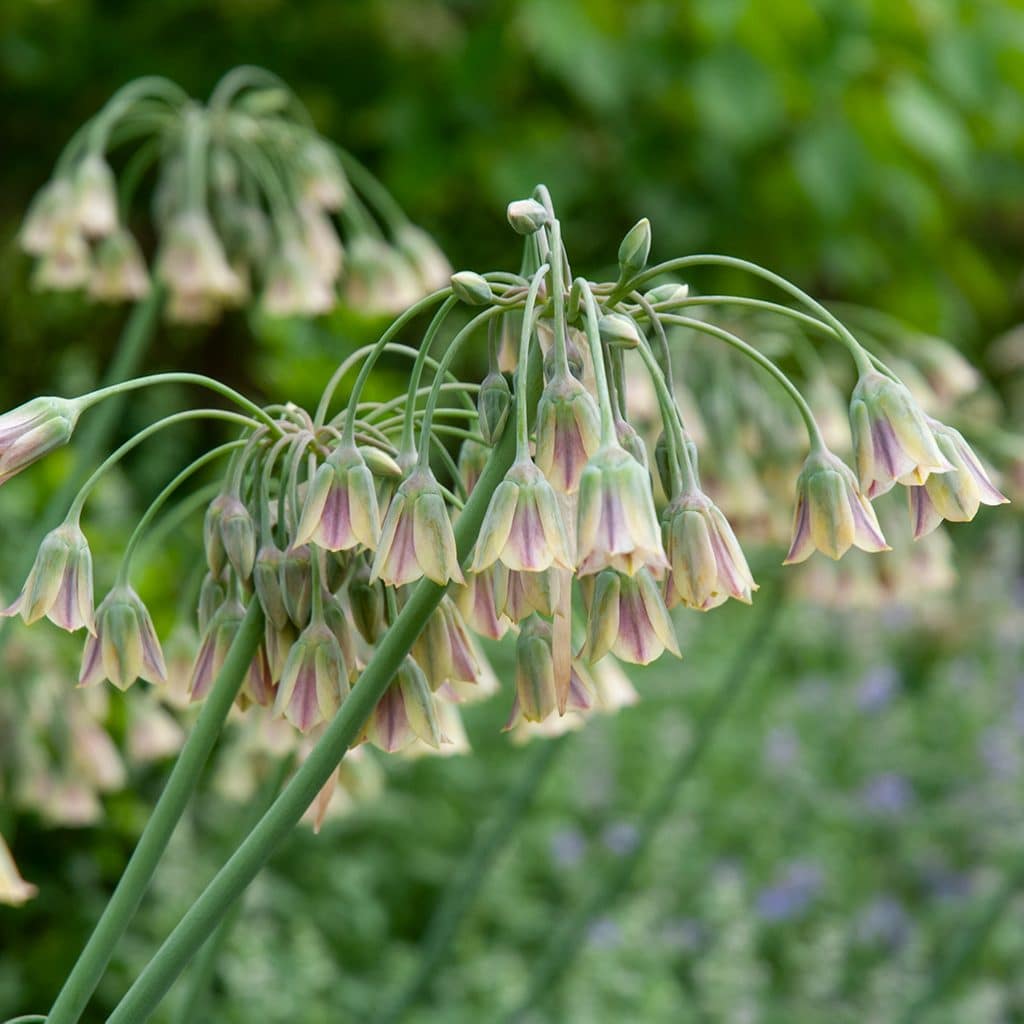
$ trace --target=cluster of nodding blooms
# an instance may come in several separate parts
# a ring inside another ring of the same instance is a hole
[[[572,276],[549,196],[541,186],[532,198],[511,203],[507,218],[526,241],[521,273],[462,273],[399,317],[376,343],[353,353],[336,371],[313,415],[290,404],[260,408],[217,384],[242,410],[215,414],[243,424],[242,436],[208,452],[167,485],[129,542],[116,584],[94,612],[89,548],[79,524],[82,493],[63,524],[47,537],[22,592],[6,613],[88,630],[80,681],[85,686],[107,678],[118,686],[165,677],[164,657],[145,607],[128,580],[136,540],[158,505],[196,469],[225,454],[231,461],[205,517],[206,575],[197,601],[201,640],[189,683],[194,700],[207,693],[251,599],[259,600],[266,618],[265,638],[247,673],[240,701],[271,707],[304,732],[333,717],[420,579],[449,588],[365,728],[363,738],[389,751],[418,739],[435,748],[446,740],[443,708],[471,697],[485,671],[474,634],[495,639],[515,631],[517,660],[510,723],[550,723],[627,699],[599,681],[603,661],[645,664],[678,647],[669,610],[677,605],[705,612],[730,599],[749,603],[757,586],[729,521],[701,486],[697,452],[675,398],[667,329],[679,325],[706,333],[750,357],[793,403],[807,433],[807,453],[798,481],[788,564],[805,560],[816,549],[836,560],[853,546],[872,553],[888,548],[870,500],[899,484],[907,487],[912,521],[919,536],[941,520],[970,520],[981,505],[1005,501],[960,433],[925,414],[905,386],[828,311],[794,286],[750,263],[719,256],[691,256],[648,267],[651,228],[645,219],[628,232],[619,250],[619,279],[603,284]],[[776,283],[826,325],[852,358],[859,376],[848,407],[857,472],[830,450],[805,398],[776,364],[736,334],[684,315],[689,290],[666,279],[682,268],[724,262]],[[105,391],[78,400],[38,399],[0,418],[0,481],[69,438],[78,413]],[[505,431],[513,431],[515,460],[493,493],[466,564],[460,564],[453,525]],[[661,429],[648,446],[626,419],[623,384],[629,364],[646,372],[656,393]],[[384,403],[363,401],[363,389],[377,358],[384,353],[413,359],[408,394]],[[487,337],[490,369],[480,384],[461,382],[451,370],[467,339],[482,346]],[[393,340],[422,314],[434,316],[415,347]],[[328,416],[337,385],[358,366],[345,410]],[[434,344],[458,306],[461,325],[437,359]]]
[[[167,319],[192,323],[213,321],[226,309],[247,305],[255,292],[262,311],[275,316],[327,313],[339,299],[371,315],[397,314],[421,296],[446,285],[452,270],[431,237],[408,220],[384,188],[352,157],[317,134],[304,107],[278,78],[258,68],[240,67],[224,76],[205,105],[189,98],[176,84],[160,77],[143,77],[124,86],[72,139],[60,157],[52,177],[33,200],[20,234],[21,247],[36,259],[35,286],[48,290],[85,290],[91,299],[108,302],[135,301],[148,294],[153,276],[168,290]],[[152,273],[131,227],[144,189],[151,194]]]

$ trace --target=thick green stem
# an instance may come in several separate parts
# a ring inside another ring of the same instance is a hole
[[[730,663],[726,674],[698,724],[694,742],[679,753],[645,811],[638,826],[637,841],[630,853],[615,861],[605,873],[596,879],[588,895],[578,907],[556,927],[536,958],[536,967],[526,992],[508,1015],[502,1018],[507,1024],[520,1021],[533,1006],[551,993],[582,947],[585,934],[592,921],[607,910],[627,886],[657,832],[673,808],[679,790],[702,760],[727,713],[745,687],[756,675],[752,665],[755,658],[765,655],[765,645],[782,603],[777,599],[764,601],[760,617]]]
[[[192,794],[263,635],[263,614],[258,601],[252,600],[219,674],[184,745],[151,816],[117,886],[94,931],[68,977],[47,1018],[47,1024],[74,1024],[79,1020],[107,965],[115,947],[134,915],[180,818]]]
[[[555,762],[556,756],[563,748],[568,737],[564,735],[552,740],[538,740],[526,756],[526,764],[518,782],[503,798],[496,812],[478,828],[472,845],[454,872],[431,918],[421,944],[421,951],[415,972],[390,1005],[376,1020],[374,1024],[395,1024],[402,1019],[448,957],[450,946],[461,923],[469,911],[486,877],[513,835],[515,829],[523,820],[541,783]]]
[[[358,736],[421,631],[447,590],[428,580],[420,580],[400,614],[381,640],[373,657],[325,732],[277,800],[191,907],[109,1017],[107,1024],[140,1024],[147,1019],[204,940],[218,924],[234,901],[242,894],[283,839],[291,832]],[[474,543],[492,493],[511,464],[515,446],[514,431],[506,430],[457,522],[455,532],[460,558],[465,560]],[[533,390],[539,377],[539,365],[531,380]]]
[[[179,1024],[192,1024],[201,1018],[200,1011],[209,991],[219,956],[242,909],[243,902],[239,901],[204,945],[188,978],[185,992],[174,1014],[174,1020]],[[245,816],[244,824],[237,841],[241,842],[276,798],[293,766],[294,757],[289,755],[282,758],[267,780]]]

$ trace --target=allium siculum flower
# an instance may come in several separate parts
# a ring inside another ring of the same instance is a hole
[[[491,455],[491,449],[477,441],[467,440],[462,444],[459,454],[458,464],[459,474],[467,495],[471,494],[476,484],[484,470]]]
[[[344,283],[345,298],[349,305],[373,314],[396,314],[403,311],[420,297],[422,293],[415,271],[403,255],[383,241],[368,235],[358,235],[353,239],[348,252],[348,275]]]
[[[88,287],[90,297],[102,302],[118,302],[130,299],[140,299],[149,293],[150,280],[144,259],[133,236],[125,230],[117,230],[99,243],[95,250],[94,261]]]
[[[542,473],[527,456],[516,461],[492,495],[477,542],[471,570],[478,572],[499,561],[511,570],[521,572],[541,572],[555,565],[568,569],[572,568],[569,540],[561,517],[555,492]]]
[[[613,443],[602,447],[588,463],[580,480],[577,541],[579,575],[590,575],[609,567],[630,576],[644,566],[659,576],[669,565],[662,545],[648,471],[617,444]]]
[[[466,584],[455,591],[455,600],[465,622],[475,633],[498,641],[505,635],[511,623],[498,606],[499,595],[507,595],[507,570],[498,562],[478,573],[470,572],[466,574]]]
[[[284,553],[271,538],[256,553],[252,575],[255,592],[269,624],[277,631],[283,630],[290,620],[284,598],[282,582],[282,572],[284,561]]]
[[[107,679],[120,689],[125,690],[139,678],[155,684],[165,682],[166,668],[162,651],[147,609],[133,588],[126,583],[118,583],[104,599],[95,613],[95,634],[87,637],[79,679],[79,686],[90,686]]]
[[[627,663],[645,665],[657,659],[666,649],[676,656],[681,656],[673,625],[656,582],[647,570],[641,569],[632,577],[609,570],[602,571],[594,580],[588,611],[587,643],[584,653],[588,660],[596,662],[610,652]]]
[[[388,753],[403,749],[417,738],[435,749],[449,741],[441,726],[434,697],[424,673],[413,657],[406,657],[392,682],[377,705],[365,728],[364,739]]]
[[[284,554],[281,570],[281,588],[284,605],[292,622],[297,628],[302,629],[309,623],[312,606],[313,586],[312,553],[308,545],[293,545]]]
[[[349,692],[349,675],[337,637],[321,618],[315,618],[297,639],[290,652],[281,677],[274,706],[275,713],[283,716],[301,731],[306,732],[321,722],[331,719]]]
[[[549,571],[535,573],[507,570],[496,578],[495,592],[497,609],[513,623],[518,623],[535,613],[549,616],[553,614],[559,598],[559,582],[555,572]]]
[[[49,453],[67,443],[73,434],[82,407],[79,402],[53,397],[40,397],[32,400],[0,416],[0,485]]]
[[[201,321],[218,312],[222,306],[236,305],[244,299],[247,291],[245,282],[228,263],[220,242],[206,214],[193,209],[177,215],[170,224],[156,263],[156,272],[169,288],[177,313],[185,318]]]
[[[101,238],[111,235],[118,227],[117,197],[114,176],[109,166],[100,154],[92,153],[84,158],[76,170],[74,181],[74,197],[77,226],[88,237]]]
[[[50,182],[39,191],[32,201],[19,234],[19,242],[24,251],[35,256],[44,257],[52,251],[61,238],[69,234],[76,234],[78,230],[75,206],[74,191],[70,181],[65,178],[59,178]]]
[[[551,645],[551,626],[537,615],[523,621],[516,649],[516,693],[510,717],[504,729],[509,731],[521,720],[535,723],[544,721],[558,709],[558,689]],[[586,711],[592,707],[594,699],[591,684],[575,663],[571,671],[566,709],[570,711]]]
[[[345,551],[360,545],[372,550],[376,548],[380,535],[380,519],[373,474],[356,447],[336,448],[316,473],[308,488],[303,511],[293,543],[305,544],[311,541],[328,551]]]
[[[0,835],[0,904],[17,907],[31,899],[38,893],[37,887],[22,878],[11,853],[2,835]]]
[[[475,683],[480,674],[480,668],[464,622],[455,604],[446,596],[430,618],[414,644],[411,653],[416,662],[421,668],[434,692],[447,682]]]
[[[204,700],[221,669],[245,616],[245,609],[238,598],[230,598],[218,608],[206,628],[192,668],[189,685],[190,700],[195,701]],[[249,702],[265,706],[272,702],[274,693],[269,662],[265,649],[261,646],[254,656],[247,670],[241,691],[243,698]]]
[[[924,484],[909,488],[911,519],[915,541],[933,531],[941,521],[964,522],[972,520],[982,504],[992,506],[1007,503],[1008,499],[994,486],[985,469],[969,445],[958,431],[933,420],[930,424],[934,432],[939,449],[953,468],[948,472],[930,475]]]
[[[689,608],[706,611],[723,604],[729,597],[749,604],[757,587],[737,538],[724,514],[698,487],[687,493],[677,496],[664,511],[662,516],[666,552],[671,567],[665,582],[666,599],[670,608],[680,603]]]
[[[558,374],[544,388],[537,410],[536,464],[556,489],[572,494],[577,490],[588,459],[598,450],[600,437],[599,414],[593,398],[580,382],[570,375]]]
[[[19,614],[27,625],[45,616],[61,628],[73,632],[84,627],[93,633],[94,625],[92,559],[88,543],[77,521],[66,521],[44,537],[32,568],[18,597],[0,616],[8,617]]]
[[[924,484],[931,473],[943,473],[953,468],[938,447],[935,436],[922,411],[904,385],[876,371],[872,370],[861,375],[851,398],[850,417],[857,468],[861,489],[866,497],[871,499],[890,490],[897,483],[912,486]]]
[[[314,263],[306,246],[296,238],[290,238],[284,242],[279,253],[271,259],[265,284],[261,297],[261,304],[264,312],[271,316],[279,317],[303,315],[313,316],[329,312],[334,307],[337,298],[332,278],[328,276]]]
[[[869,552],[886,551],[888,547],[871,504],[860,491],[854,474],[839,458],[826,449],[811,451],[798,478],[792,542],[784,564],[792,564],[805,561],[816,549],[837,560],[853,546]]]
[[[440,487],[429,469],[417,468],[401,485],[391,503],[382,528],[381,538],[372,564],[371,577],[396,587],[414,582],[425,576],[442,587],[452,580],[460,584],[465,582],[459,563],[452,525]]]

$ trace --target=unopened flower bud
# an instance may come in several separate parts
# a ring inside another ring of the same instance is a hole
[[[540,203],[533,199],[523,199],[509,203],[507,210],[508,220],[514,231],[521,235],[530,235],[548,224],[551,218],[546,208]]]
[[[227,563],[227,558],[224,546],[221,522],[225,511],[232,506],[234,499],[230,494],[222,493],[213,500],[208,507],[204,519],[203,538],[207,564],[212,575],[216,578],[220,578]]]
[[[223,506],[219,521],[219,527],[224,553],[229,563],[241,580],[248,580],[252,572],[256,551],[256,537],[255,526],[251,515],[243,503],[236,497],[231,496]]]
[[[556,710],[557,700],[551,644],[550,627],[537,616],[532,616],[523,622],[516,646],[516,693],[515,700],[518,712],[526,721],[537,722],[543,721]]]
[[[34,563],[19,596],[11,606],[0,612],[0,616],[20,615],[27,624],[46,616],[57,625],[71,633],[85,626],[90,632],[94,631],[92,559],[88,543],[77,522],[66,521],[47,535],[41,544]]]
[[[859,491],[854,473],[829,450],[813,451],[807,458],[797,483],[798,498],[795,512],[792,543],[784,565],[805,561],[816,548],[837,561],[852,545],[869,552],[889,550],[874,511],[868,499]]]
[[[387,627],[387,620],[385,612],[385,596],[382,582],[371,582],[369,567],[363,566],[355,574],[348,587],[348,593],[353,621],[365,641],[372,645],[376,643]]]
[[[283,630],[290,619],[284,601],[282,583],[282,570],[285,554],[271,540],[258,549],[252,573],[255,592],[268,622],[277,630]]]
[[[512,395],[507,381],[503,374],[493,371],[486,376],[481,384],[477,399],[480,433],[486,443],[493,444],[500,438],[507,422],[512,404]]]
[[[471,494],[492,455],[491,449],[476,441],[469,439],[464,442],[460,449],[458,463],[459,474],[467,495]]]
[[[211,572],[207,572],[204,576],[200,586],[197,617],[199,629],[204,632],[210,622],[224,602],[226,597],[226,592],[223,582]]]
[[[281,569],[281,583],[283,602],[294,625],[301,629],[305,627],[309,621],[312,604],[312,556],[308,545],[293,545],[285,552]]]
[[[617,416],[615,422],[616,437],[621,447],[626,451],[643,466],[647,469],[648,463],[647,449],[643,439],[637,430],[625,420]]]
[[[373,445],[367,444],[359,447],[358,451],[363,460],[370,469],[372,474],[376,477],[399,480],[404,474],[399,464],[388,453]]]
[[[481,275],[471,271],[461,271],[452,275],[450,280],[453,294],[461,301],[472,306],[481,306],[491,304],[493,297],[491,286]]]
[[[930,473],[941,473],[952,469],[951,465],[938,448],[935,437],[927,423],[924,414],[904,385],[872,369],[861,375],[851,398],[850,417],[857,468],[862,491],[870,499],[886,492],[897,482],[908,486],[924,484]]]
[[[69,441],[75,428],[81,407],[76,401],[53,397],[40,397],[32,400],[0,416],[0,485],[33,463]]]
[[[645,268],[649,256],[651,244],[651,227],[648,218],[642,218],[627,233],[620,245],[618,253],[618,258],[621,280],[626,280],[634,276]]]
[[[643,337],[638,327],[631,317],[618,313],[609,313],[599,318],[599,329],[601,338],[606,344],[629,349],[637,347],[642,342]]]
[[[124,691],[139,677],[152,683],[162,683],[166,677],[166,669],[162,652],[148,611],[135,591],[128,584],[119,584],[112,589],[97,609],[95,616],[96,633],[87,637],[79,679],[79,686],[91,686],[105,678]]]
[[[645,295],[645,299],[652,305],[664,304],[669,306],[681,302],[689,296],[689,286],[685,284],[671,283],[666,283],[649,290]]]

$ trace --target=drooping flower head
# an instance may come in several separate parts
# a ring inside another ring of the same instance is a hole
[[[923,485],[909,488],[909,498],[914,538],[918,539],[933,531],[941,521],[964,522],[972,520],[982,504],[992,506],[1003,504],[1009,500],[995,487],[984,467],[964,438],[957,430],[931,419],[930,424],[941,452],[953,468],[948,472],[930,475]]]
[[[568,569],[572,567],[568,538],[553,489],[541,472],[527,456],[516,461],[492,496],[480,533],[472,565],[473,572],[479,572],[499,561],[511,570],[522,572],[541,572],[555,565]]]
[[[751,603],[752,593],[757,588],[742,550],[729,522],[719,508],[698,488],[677,496],[665,510],[662,517],[666,551],[671,568],[666,579],[666,597],[670,608],[680,603],[689,608],[706,611],[718,606],[731,597],[747,604]]]
[[[68,520],[51,532],[43,539],[32,568],[19,596],[12,605],[0,612],[0,616],[20,615],[25,623],[30,624],[45,616],[63,629],[73,632],[84,627],[94,633],[92,557],[88,543],[77,521]]]
[[[859,489],[853,472],[836,456],[828,450],[815,450],[808,456],[798,479],[792,542],[784,564],[791,564],[805,561],[816,549],[837,560],[853,546],[869,552],[885,551],[888,547],[871,504]]]
[[[589,462],[580,479],[577,541],[578,549],[578,574],[584,575],[594,574],[608,567],[631,576],[644,566],[660,576],[669,566],[661,540],[648,471],[618,445],[613,443],[602,447]]]
[[[556,374],[543,391],[537,411],[537,427],[536,464],[554,487],[565,493],[575,493],[588,460],[598,449],[600,436],[598,409],[593,398],[580,382],[570,375]]]
[[[79,679],[79,686],[90,686],[107,679],[120,689],[125,690],[139,678],[152,683],[162,683],[166,677],[166,668],[162,651],[148,610],[132,587],[120,582],[107,595],[96,610],[95,621],[96,633],[87,637]]]
[[[871,369],[860,376],[851,398],[850,417],[860,488],[869,500],[888,491],[897,483],[912,486],[923,484],[931,473],[947,472],[951,466],[938,447],[934,434],[921,410],[904,384]]]
[[[424,576],[442,586],[453,580],[462,584],[464,580],[458,560],[453,529],[443,494],[432,472],[428,469],[416,468],[400,486],[390,506],[382,528],[381,538],[372,565],[371,576],[395,587],[414,582]]]

